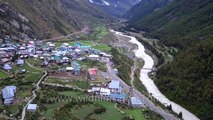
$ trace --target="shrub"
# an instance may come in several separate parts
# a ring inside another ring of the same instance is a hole
[[[95,114],[100,114],[106,112],[106,108],[102,106],[98,106],[100,107],[96,107],[94,111]]]

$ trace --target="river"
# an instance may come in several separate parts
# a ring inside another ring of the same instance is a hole
[[[198,120],[200,119],[193,114],[184,108],[177,104],[172,101],[171,101],[162,94],[157,87],[153,81],[148,75],[151,71],[154,66],[154,61],[151,56],[149,56],[146,52],[145,54],[145,49],[144,47],[135,37],[122,34],[123,33],[114,31],[116,34],[122,36],[127,37],[131,39],[129,42],[138,46],[138,48],[134,50],[135,56],[144,60],[144,65],[142,69],[141,70],[140,75],[140,79],[142,82],[142,83],[146,88],[149,93],[156,99],[161,103],[166,106],[168,105],[172,105],[172,109],[175,113],[180,114],[178,113],[182,112],[182,116],[184,120]]]

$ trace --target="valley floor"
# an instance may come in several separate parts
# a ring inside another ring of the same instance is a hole
[[[131,39],[129,42],[137,45],[139,47],[135,50],[134,50],[136,57],[141,58],[143,59],[145,64],[141,70],[141,76],[140,78],[142,83],[146,88],[149,93],[150,94],[156,99],[160,102],[167,107],[167,106],[171,105],[172,106],[172,110],[178,114],[181,112],[182,112],[182,116],[184,120],[199,120],[199,118],[198,118],[193,114],[179,105],[173,102],[168,99],[162,94],[154,83],[149,77],[149,73],[151,72],[154,65],[154,62],[152,58],[148,55],[145,52],[144,46],[135,38],[131,36],[123,35],[122,33],[116,32],[116,34],[126,37],[132,38]],[[168,117],[167,119],[169,119]]]

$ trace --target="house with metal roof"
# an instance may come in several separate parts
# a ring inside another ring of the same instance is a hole
[[[3,69],[8,71],[12,70],[12,66],[11,66],[8,64],[4,64]]]
[[[15,98],[16,86],[8,86],[3,89],[2,90],[2,96],[4,100],[4,104],[6,105],[10,105]]]
[[[110,94],[110,89],[106,88],[101,88],[100,91],[100,95],[103,96],[109,96]]]
[[[74,67],[72,74],[76,76],[79,76],[81,73],[81,68],[80,67],[76,67],[75,69]]]
[[[97,78],[97,74],[98,70],[95,68],[90,68],[89,70],[88,68],[88,72],[87,75],[88,79],[92,80],[96,80]]]
[[[44,60],[41,64],[41,66],[48,66],[49,62],[45,60],[45,62]]]
[[[71,65],[73,68],[77,68],[80,67],[80,64],[75,61],[73,61],[72,63],[71,61]]]
[[[144,105],[140,99],[136,97],[131,97],[129,103],[130,101],[130,105],[133,107],[143,107]]]
[[[72,67],[66,67],[66,70],[67,72],[71,72],[75,69]]]
[[[108,86],[112,93],[113,92],[119,92],[120,90],[119,91],[120,87],[120,82],[117,80],[111,80],[111,81]]]
[[[91,91],[92,89],[92,92],[100,92],[100,89],[102,88],[98,87],[92,87]]]
[[[70,62],[69,58],[65,56],[65,57],[62,58],[61,63],[64,64],[68,64]]]
[[[92,54],[88,56],[89,59],[94,60],[99,60],[99,55]]]
[[[109,97],[111,98],[109,99],[119,102],[124,102],[126,100],[127,96],[125,93],[118,93],[120,94],[116,93],[111,93]]]
[[[19,66],[23,66],[24,64],[24,60],[20,59],[19,59],[16,64]]]
[[[77,76],[81,74],[81,68],[80,64],[75,61],[73,61],[72,63],[71,61],[71,66],[74,68],[72,72],[73,75]]]
[[[2,63],[6,63],[10,61],[10,59],[6,58],[2,58],[1,61]]]
[[[35,112],[37,108],[37,104],[29,104],[27,107],[27,111],[31,112]]]
[[[54,58],[55,61],[60,61],[61,60],[61,56],[59,55],[60,56],[55,55]]]

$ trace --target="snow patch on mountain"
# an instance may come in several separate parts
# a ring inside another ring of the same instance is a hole
[[[103,5],[110,6],[110,3],[105,0],[89,0],[90,3],[99,5]]]
[[[110,5],[110,3],[104,0],[102,0],[103,3],[108,6]]]
[[[90,3],[94,3],[94,1],[93,0],[89,0]]]

